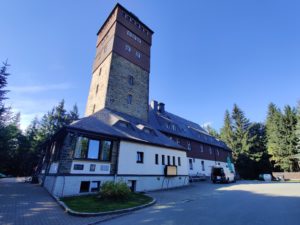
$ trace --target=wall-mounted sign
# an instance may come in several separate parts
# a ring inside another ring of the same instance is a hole
[[[177,166],[173,166],[167,165],[169,166],[165,166],[165,176],[177,176]]]

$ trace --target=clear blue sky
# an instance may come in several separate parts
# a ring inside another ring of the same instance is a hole
[[[264,121],[268,105],[271,101],[281,107],[287,104],[295,105],[300,96],[300,1],[252,0],[203,1],[147,0],[118,1],[135,14],[155,32],[153,42],[151,55],[150,98],[165,102],[167,110],[201,124],[210,123],[218,129],[222,126],[225,109],[232,109],[233,104],[237,103],[252,121]],[[118,2],[113,0],[73,1],[75,0],[27,1],[1,1],[0,25],[1,29],[0,42],[0,61],[8,58],[11,65],[8,89],[11,90],[8,103],[17,111],[21,112],[23,129],[35,115],[41,116],[64,98],[69,109],[76,102],[83,117],[90,82],[93,59],[95,55],[96,33],[114,6]]]

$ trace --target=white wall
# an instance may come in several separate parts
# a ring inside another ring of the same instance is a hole
[[[227,162],[223,162],[217,161],[216,162],[211,160],[207,160],[195,158],[189,158],[187,159],[189,171],[189,175],[196,175],[197,173],[200,174],[205,174],[206,176],[210,176],[211,174],[211,170],[212,166],[218,165],[222,166],[225,170],[227,167]],[[189,163],[189,159],[192,159],[193,165],[193,170],[190,169]],[[203,172],[202,168],[201,161],[204,161],[204,166],[205,170]]]
[[[162,155],[165,155],[165,164],[167,164],[167,157],[169,154],[171,161],[171,166],[173,162],[172,156],[176,156],[177,175],[188,175],[188,168],[187,161],[186,152],[173,149],[164,148],[164,147],[153,146],[136,143],[121,141],[120,143],[118,163],[118,174],[121,175],[123,174],[128,175],[164,175],[164,171],[165,165],[162,165]],[[144,152],[144,163],[137,163],[137,152]],[[155,154],[158,154],[159,163],[155,165]],[[178,157],[182,158],[181,159],[181,166],[178,166]]]

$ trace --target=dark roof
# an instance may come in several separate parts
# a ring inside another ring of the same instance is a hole
[[[103,109],[87,117],[85,117],[75,122],[68,126],[68,128],[82,130],[89,132],[97,133],[103,135],[113,136],[122,139],[140,142],[176,149],[180,150],[184,150],[184,148],[175,142],[171,140],[166,136],[144,121],[126,114],[111,110],[107,109]]]
[[[97,34],[98,35],[101,31],[113,13],[118,7],[125,11],[133,18],[138,21],[139,21],[139,23],[147,29],[153,34],[154,32],[146,25],[134,14],[126,9],[126,8],[121,5],[122,4],[117,3],[105,21],[98,31]]]
[[[195,141],[212,145],[220,147],[227,150],[230,150],[224,142],[212,136],[204,129],[200,125],[195,123],[173,114],[168,112],[164,110],[161,114],[158,109],[153,109],[150,105],[149,110],[149,123],[158,130],[162,132],[172,134],[181,137],[187,138]]]

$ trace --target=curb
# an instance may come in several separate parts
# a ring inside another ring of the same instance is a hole
[[[71,209],[63,202],[59,200],[59,198],[55,196],[53,196],[54,198],[61,207],[69,214],[75,216],[85,217],[104,216],[109,215],[122,214],[131,212],[145,208],[153,205],[156,203],[156,199],[155,198],[149,203],[142,205],[130,208],[117,210],[104,212],[94,213],[90,213],[78,212]],[[151,195],[150,197],[152,198]]]

